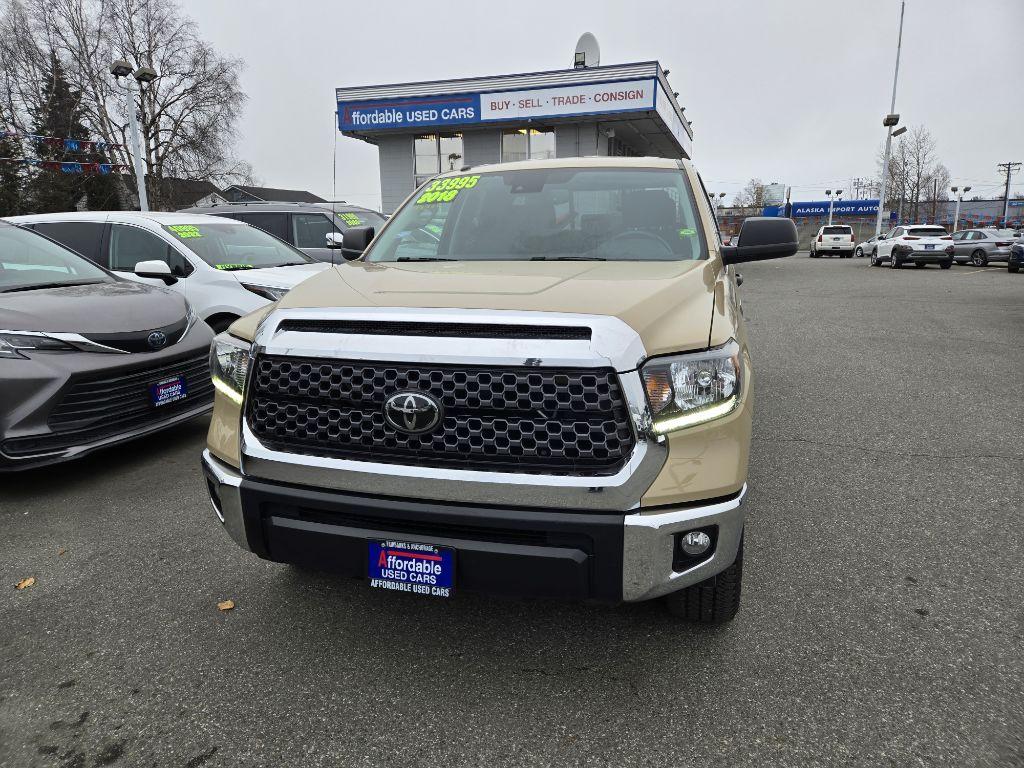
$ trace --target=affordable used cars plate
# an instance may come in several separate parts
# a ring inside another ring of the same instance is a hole
[[[187,395],[187,386],[184,376],[179,375],[167,378],[150,385],[149,391],[152,404],[157,407],[184,399]]]
[[[371,587],[446,598],[454,595],[454,550],[433,545],[401,541],[369,541],[368,577]]]

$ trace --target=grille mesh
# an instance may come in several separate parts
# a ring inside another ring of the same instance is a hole
[[[314,448],[317,454],[382,462],[413,462],[419,465],[587,475],[611,474],[618,470],[634,446],[626,405],[616,376],[611,369],[559,370],[524,368],[492,370],[468,367],[355,362],[263,356],[256,361],[248,412],[249,425],[259,438],[276,449],[298,451]],[[388,396],[403,391],[418,391],[431,395],[442,404],[443,416],[436,429],[414,436],[396,430],[384,420],[383,407]]]

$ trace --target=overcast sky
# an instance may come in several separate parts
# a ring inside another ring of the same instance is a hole
[[[852,178],[876,174],[876,154],[885,137],[880,119],[889,109],[899,13],[899,0],[622,0],[482,2],[474,0],[351,2],[333,0],[182,0],[183,8],[200,24],[201,34],[224,54],[244,58],[243,86],[250,99],[240,126],[239,155],[253,164],[259,180],[268,186],[308,189],[330,200],[333,192],[332,158],[337,145],[337,198],[379,207],[380,197],[376,147],[336,133],[334,88],[570,68],[576,39],[585,30],[597,35],[604,65],[659,59],[694,125],[693,157],[711,189],[732,195],[751,177],[791,184],[795,200],[819,199],[825,187],[848,187]],[[956,184],[972,184],[972,194],[1001,195],[999,162],[1024,160],[1024,90],[1020,67],[1024,22],[1024,0],[907,0],[897,106],[905,124],[927,126]],[[1022,172],[1013,190],[1024,191]]]

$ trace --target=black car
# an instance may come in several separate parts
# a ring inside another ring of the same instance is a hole
[[[209,371],[209,351],[213,334],[179,294],[118,277],[41,234],[0,221],[0,471],[23,469],[71,459],[94,450],[160,430],[211,410],[213,389]]]
[[[1024,242],[1016,242],[1011,247],[1008,259],[1008,264],[1007,268],[1009,273],[1018,273],[1024,265]]]
[[[379,231],[386,219],[376,211],[344,203],[314,203],[254,202],[250,203],[232,203],[184,209],[179,212],[215,215],[241,221],[274,235],[319,261],[334,263],[341,263],[340,246],[343,233],[350,228],[369,226]]]

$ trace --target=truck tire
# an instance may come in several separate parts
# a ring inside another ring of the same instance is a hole
[[[742,534],[735,561],[724,571],[708,579],[663,597],[670,614],[685,620],[710,625],[723,624],[732,620],[739,610],[742,581],[743,551],[743,539]]]

